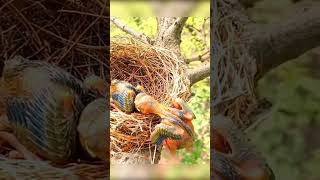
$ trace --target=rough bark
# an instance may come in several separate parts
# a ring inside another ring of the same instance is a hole
[[[285,62],[295,58],[303,54],[307,51],[320,45],[320,3],[316,3],[313,7],[300,14],[295,14],[287,21],[276,24],[272,24],[261,27],[256,24],[248,24],[248,29],[252,29],[244,34],[244,41],[247,41],[250,55],[257,60],[258,72],[257,77],[260,78],[269,71]],[[200,77],[209,76],[210,72],[208,68],[203,68],[204,71]],[[200,80],[204,78],[193,78],[191,74],[190,78]],[[193,74],[197,75],[198,73]]]
[[[210,55],[209,51],[206,51],[206,52],[200,55],[192,57],[185,59],[185,61],[187,64],[194,61],[200,61],[202,62],[207,60],[210,59]]]
[[[208,78],[208,73],[210,76],[210,64],[207,64],[203,65],[203,66],[193,70],[190,73],[189,71],[189,76],[190,84],[191,86],[197,82],[206,78],[207,76]]]
[[[301,14],[297,14],[285,22],[282,22],[278,24],[269,25],[268,27],[264,27],[257,31],[251,33],[251,39],[249,47],[250,49],[250,53],[257,61],[258,69],[259,73],[259,77],[262,77],[265,73],[278,66],[285,62],[295,58],[303,54],[307,51],[320,45],[320,4],[317,4],[316,6],[309,9]]]
[[[180,48],[181,38],[181,33],[185,23],[188,18],[186,17],[182,17],[174,18],[176,17],[171,18],[163,17],[158,17],[157,20],[157,24],[158,32],[154,45],[167,48],[167,49],[171,50],[176,53],[180,58],[181,56]]]

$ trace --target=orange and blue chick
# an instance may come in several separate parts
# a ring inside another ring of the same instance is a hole
[[[187,151],[191,151],[193,147],[194,139],[187,131],[179,131],[182,135],[182,139],[179,140],[167,139],[164,141],[164,145],[169,151],[171,155],[174,159],[178,159],[177,156],[177,150],[185,148]],[[181,115],[180,116],[182,119],[185,125],[191,130],[193,134],[195,134],[194,129],[194,127],[192,121],[195,117],[195,116],[191,109],[187,104],[186,102],[179,98],[176,98],[173,102],[173,104],[174,108],[178,109]]]
[[[151,142],[158,145],[162,145],[165,139],[179,140],[183,139],[183,133],[186,132],[190,138],[194,138],[194,133],[193,129],[188,126],[184,121],[185,117],[190,118],[189,115],[185,115],[183,110],[167,107],[163,105],[156,100],[151,96],[145,93],[139,93],[135,99],[135,108],[143,114],[155,114],[161,117],[161,124],[156,125],[154,130],[151,134]]]
[[[145,90],[142,88],[144,87],[140,86],[134,87],[133,85],[125,81],[116,80],[112,80],[110,88],[111,102],[111,104],[110,105],[114,107],[114,108],[129,114],[130,113],[131,113],[135,110],[135,106],[134,102],[137,94]]]
[[[76,143],[77,141],[76,128],[80,113],[84,107],[81,101],[81,96],[88,93],[82,82],[60,68],[42,61],[33,61],[17,56],[12,59],[5,61],[5,65],[3,71],[3,86],[8,94],[6,102],[8,120],[16,139],[11,139],[11,144],[27,158],[32,158],[31,153],[57,163],[64,163],[74,158],[76,151]]]

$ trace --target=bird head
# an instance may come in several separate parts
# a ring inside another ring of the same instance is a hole
[[[26,59],[21,56],[17,56],[19,55],[15,56],[11,59],[5,60],[4,62],[4,66],[2,71],[8,73],[12,71],[13,72],[17,71],[16,69],[20,67],[21,68],[23,63],[27,62],[27,59]]]
[[[174,99],[172,103],[174,108],[181,110],[182,110],[182,115],[184,120],[191,121],[196,118],[195,114],[193,112],[190,107],[189,107],[185,101],[180,98],[175,98],[177,99]]]
[[[115,85],[119,83],[121,81],[119,80],[115,79],[111,81],[111,85]]]
[[[93,74],[88,76],[87,76],[84,81],[84,83],[85,87],[92,91],[97,93],[101,95],[105,95],[107,92],[107,83],[101,78]]]
[[[135,89],[140,93],[141,92],[145,92],[145,88],[143,86],[139,85],[138,86],[137,85]]]

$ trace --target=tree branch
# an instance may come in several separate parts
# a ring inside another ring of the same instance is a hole
[[[169,26],[168,32],[173,33],[177,33],[181,34],[182,28],[183,30],[184,25],[188,18],[189,17],[178,17],[170,27]]]
[[[267,28],[261,28],[261,31],[252,33],[254,35],[250,38],[249,49],[250,53],[257,61],[258,69],[258,73],[257,78],[261,77],[267,72],[283,63],[299,56],[307,51],[320,45],[320,6],[309,9],[301,14],[291,17],[288,21],[277,24],[271,25]]]
[[[204,79],[209,76],[210,76],[210,63],[209,63],[205,65],[203,65],[203,66],[193,70],[189,72],[188,71],[188,75],[190,82],[190,86],[191,86],[197,82]]]
[[[206,60],[210,59],[210,55],[209,51],[206,51],[206,52],[200,55],[194,56],[189,58],[185,58],[185,61],[187,64],[194,61],[199,61],[204,62]]]
[[[176,53],[180,58],[181,54],[180,49],[181,37],[181,33],[185,23],[186,22],[188,18],[186,17],[178,17],[180,18],[172,17],[157,17],[158,33],[154,45],[162,47],[164,47],[171,50]]]
[[[129,34],[135,38],[143,42],[144,43],[148,44],[152,44],[153,42],[150,38],[143,33],[141,33],[137,32],[130,28],[121,21],[118,19],[114,17],[111,17],[111,20],[115,26],[119,28],[125,32]]]

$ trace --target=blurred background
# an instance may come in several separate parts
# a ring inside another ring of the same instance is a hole
[[[129,27],[138,32],[142,32],[146,35],[152,38],[155,38],[157,31],[157,25],[156,16],[160,16],[166,14],[166,16],[186,15],[190,16],[187,21],[183,29],[181,39],[182,41],[180,46],[182,55],[185,59],[194,59],[194,57],[204,54],[209,51],[210,44],[210,21],[209,17],[210,11],[210,2],[203,2],[194,4],[191,12],[187,14],[183,11],[179,12],[176,10],[183,6],[179,3],[172,7],[176,9],[169,12],[175,12],[176,14],[160,11],[156,8],[159,4],[153,5],[145,1],[131,2],[115,1],[111,1],[110,5],[111,16],[116,17]],[[209,179],[210,147],[210,90],[209,77],[192,86],[192,96],[188,103],[194,112],[197,118],[193,122],[197,136],[196,140],[195,140],[193,152],[189,153],[184,150],[179,150],[178,154],[182,159],[182,166],[174,166],[170,168],[166,167],[166,171],[160,167],[154,171],[150,170],[150,167],[141,167],[142,172],[153,172],[151,174],[156,174],[156,172],[165,172],[167,178],[181,178],[181,171],[186,176],[183,178],[194,178]],[[111,22],[110,25],[110,33],[111,39],[117,37],[130,36],[117,27]],[[188,64],[188,68],[194,69],[202,65],[204,61],[208,63],[210,58],[208,57],[200,61],[196,60],[191,60]],[[115,177],[115,175],[122,169],[118,167],[112,167],[111,172],[111,178]],[[126,169],[131,172],[129,167]]]
[[[122,1],[114,0],[110,0],[110,15],[117,17],[148,17],[152,16],[167,17],[185,17],[189,16],[198,17],[210,17],[210,1],[208,0],[195,1],[183,0],[176,1],[170,0],[163,1],[159,0],[152,0],[154,1],[148,0],[139,1],[121,0]],[[184,11],[187,6],[193,5],[192,11],[188,13]],[[171,8],[165,5],[172,5]],[[165,6],[167,8],[160,8]]]
[[[269,98],[273,104],[273,111],[271,116],[263,123],[258,126],[249,136],[253,142],[264,155],[275,173],[277,179],[306,180],[316,180],[320,179],[320,143],[319,139],[320,135],[320,74],[319,70],[320,66],[320,47],[310,51],[296,59],[282,65],[268,73],[258,84],[260,96]],[[290,18],[289,14],[292,13],[292,9],[296,9],[297,13],[302,11],[301,7],[305,4],[311,3],[311,0],[305,0],[295,4],[289,0],[264,0],[259,2],[252,8],[247,11],[253,19],[259,23],[263,24],[280,22],[284,19]]]

